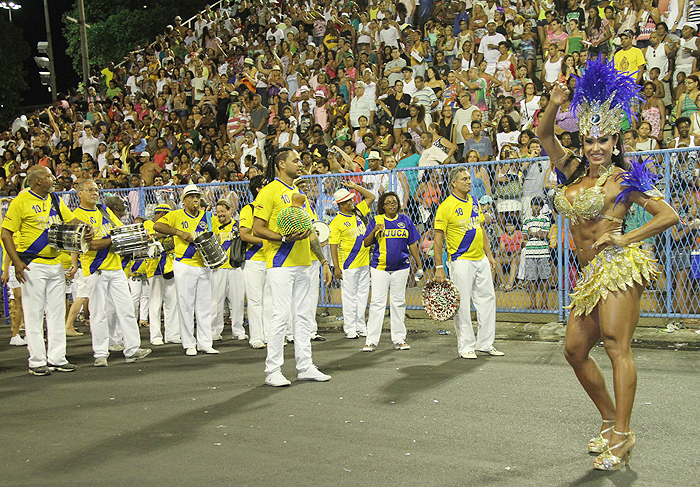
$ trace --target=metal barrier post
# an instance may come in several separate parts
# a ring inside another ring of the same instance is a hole
[[[557,238],[557,259],[558,263],[557,268],[558,289],[557,294],[558,318],[559,322],[563,322],[565,318],[564,313],[564,301],[565,297],[564,280],[564,258],[565,252],[562,245],[563,239],[563,219],[560,213],[557,216],[557,235],[554,237]]]

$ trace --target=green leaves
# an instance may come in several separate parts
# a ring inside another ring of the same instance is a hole
[[[0,22],[0,74],[0,121],[0,126],[5,127],[13,120],[17,113],[17,109],[23,101],[22,92],[27,90],[28,86],[24,79],[26,74],[23,68],[24,61],[30,56],[30,47],[24,39],[22,30],[2,18]]]

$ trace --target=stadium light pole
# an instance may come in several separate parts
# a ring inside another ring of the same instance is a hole
[[[12,11],[15,10],[22,8],[22,6],[21,5],[11,1],[7,2],[6,1],[2,1],[1,3],[0,1],[0,8],[2,8],[8,10],[9,17],[9,21],[12,22]]]
[[[57,101],[57,88],[55,67],[54,60],[51,29],[49,15],[48,0],[44,0],[44,7],[45,21],[47,36],[48,51],[50,79],[50,86],[52,101]]]

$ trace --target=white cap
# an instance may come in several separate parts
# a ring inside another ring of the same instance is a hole
[[[353,198],[353,194],[345,188],[341,188],[334,193],[334,199],[337,205],[338,204],[352,200]]]
[[[150,157],[150,153],[146,151],[144,151],[139,154],[139,157]]]
[[[368,156],[368,160],[379,159],[381,159],[381,157],[378,151],[370,151],[369,155]]]
[[[193,194],[201,195],[201,193],[197,186],[194,184],[188,184],[183,190],[182,196],[183,200],[186,196]]]

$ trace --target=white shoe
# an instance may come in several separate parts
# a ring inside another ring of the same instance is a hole
[[[219,351],[215,349],[212,347],[207,347],[205,348],[199,348],[198,351],[203,352],[207,354],[219,354]]]
[[[219,334],[220,335],[216,335],[212,337],[212,340],[215,341],[220,341],[222,340],[222,336]]]
[[[109,346],[108,349],[111,352],[117,352],[122,351],[124,350],[124,346],[120,343],[116,343]]]
[[[159,338],[152,340],[151,343],[152,345],[157,346],[163,345],[164,343],[163,339]]]
[[[489,348],[491,349],[485,350],[479,350],[479,352],[488,354],[491,356],[503,356],[505,355],[504,352],[499,351],[493,347]]]
[[[27,344],[25,340],[24,340],[19,334],[12,337],[9,343],[12,346],[26,346]]]
[[[189,356],[196,356],[197,354],[197,350],[195,347],[191,347],[191,348],[186,349],[186,355]]]
[[[245,334],[241,335],[234,335],[233,338],[234,340],[238,340],[242,341],[243,340],[247,340],[248,338],[249,337]]]
[[[261,349],[266,347],[265,343],[261,342],[263,341],[257,340],[259,341],[255,341],[250,344],[252,348],[257,349]]]
[[[298,373],[297,379],[300,380],[317,381],[322,382],[330,380],[331,376],[323,373],[319,371],[315,365],[312,366],[303,371]]]
[[[181,338],[174,338],[176,339],[168,340],[164,343],[180,344],[182,343],[182,342]]]
[[[349,332],[351,333],[347,333],[346,336],[347,339],[355,339],[359,338],[359,335],[355,332]]]
[[[361,350],[361,351],[366,352],[371,352],[375,351],[375,345],[371,344],[366,344]]]
[[[473,351],[469,351],[471,352],[466,352],[460,355],[461,358],[466,359],[477,359],[477,356],[475,352]]]
[[[265,379],[265,384],[270,386],[277,387],[281,387],[288,386],[292,383],[287,379],[284,376],[280,371],[276,371],[267,375]]]
[[[405,342],[401,342],[403,343],[398,343],[394,344],[395,349],[400,350],[410,350],[410,345],[409,345]]]

